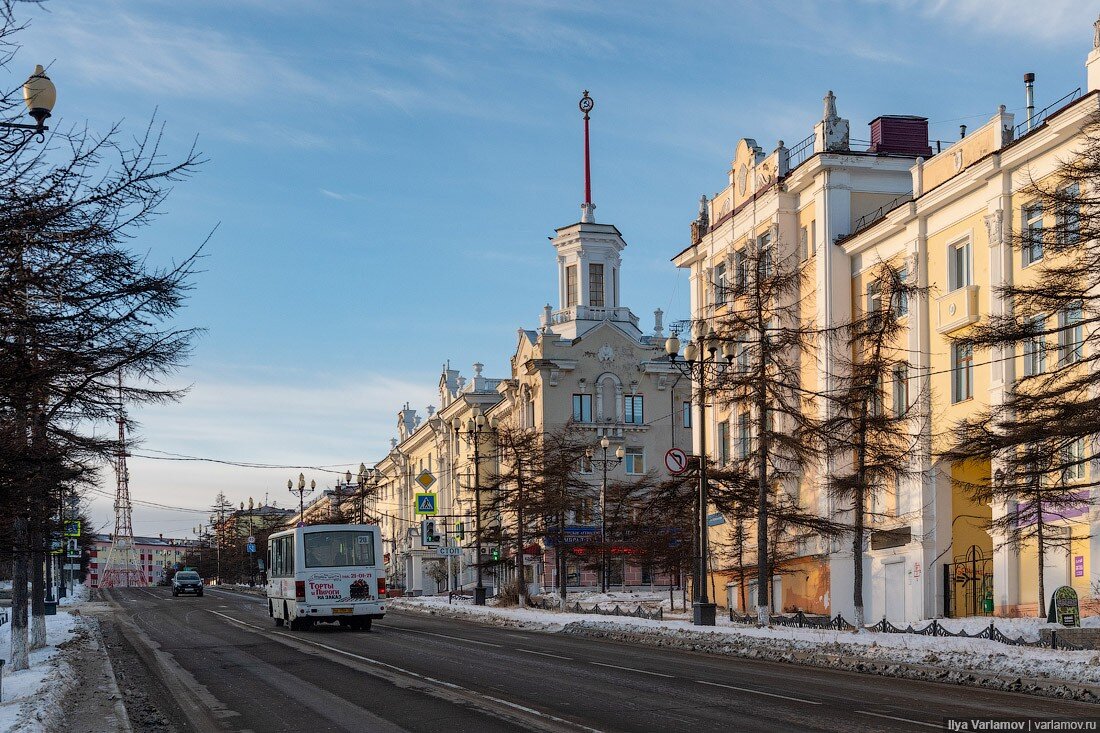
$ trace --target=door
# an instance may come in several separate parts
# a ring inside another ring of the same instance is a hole
[[[884,616],[892,624],[900,626],[905,625],[905,563],[904,561],[885,564]]]

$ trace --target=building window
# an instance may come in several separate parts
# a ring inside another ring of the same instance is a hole
[[[1061,450],[1061,456],[1063,468],[1062,475],[1064,482],[1085,478],[1085,442],[1083,438],[1078,438],[1070,443]]]
[[[604,296],[604,264],[589,264],[589,305],[593,307],[603,307],[605,303]]]
[[[575,307],[578,303],[578,298],[577,265],[570,265],[566,267],[566,308]]]
[[[684,401],[682,404],[683,411],[682,416],[683,428],[692,428],[692,418],[691,401]]]
[[[1023,228],[1024,238],[1022,256],[1022,263],[1024,267],[1043,259],[1043,214],[1042,205],[1034,204],[1023,208]]]
[[[623,409],[624,423],[639,425],[644,424],[643,396],[639,395],[624,395],[623,400]]]
[[[881,375],[875,380],[870,397],[870,414],[877,417],[883,415],[884,399],[884,380]]]
[[[1045,369],[1046,346],[1044,333],[1045,329],[1045,317],[1039,316],[1031,319],[1031,326],[1036,335],[1026,340],[1024,344],[1024,376],[1033,376],[1043,373]]]
[[[1059,192],[1062,197],[1059,207],[1057,229],[1059,241],[1064,244],[1076,244],[1080,237],[1080,188],[1076,183],[1063,189]]]
[[[800,259],[804,262],[810,258],[810,253],[809,230],[808,226],[802,226],[800,229]]]
[[[751,453],[751,438],[750,415],[748,412],[742,412],[738,417],[738,457],[743,460],[748,458]]]
[[[758,237],[757,241],[757,245],[759,257],[759,276],[760,280],[766,280],[771,277],[772,269],[772,258],[771,237],[771,233],[766,233]]]
[[[882,299],[881,284],[877,282],[868,283],[867,290],[867,313],[876,313],[882,309]]]
[[[909,377],[907,364],[899,364],[894,367],[893,372],[893,411],[895,416],[899,417],[903,416],[907,413],[909,406]]]
[[[714,303],[723,303],[727,301],[728,296],[727,267],[725,261],[713,267],[713,285],[715,292]]]
[[[645,473],[644,449],[639,447],[628,447],[625,449],[624,464],[626,473],[634,475]]]
[[[717,427],[717,457],[719,465],[726,465],[729,461],[730,434],[728,421],[721,421]]]
[[[1082,309],[1080,303],[1064,311],[1059,314],[1059,331],[1058,336],[1060,360],[1062,364],[1071,364],[1080,361],[1082,357],[1083,336],[1082,315]]]
[[[738,293],[743,293],[747,286],[747,279],[748,267],[747,256],[744,250],[742,249],[734,252],[734,290]]]
[[[949,249],[949,286],[952,291],[971,285],[971,248],[969,240],[952,245]]]
[[[574,394],[572,399],[573,411],[573,421],[584,423],[592,422],[592,395],[588,394]]]
[[[973,394],[973,351],[971,345],[955,344],[952,349],[951,355],[952,383],[952,402],[957,403],[972,398]]]
[[[816,255],[816,219],[810,221],[810,250],[811,256]]]
[[[893,305],[895,314],[898,318],[908,315],[908,293],[903,289],[908,280],[908,270],[906,266],[898,270],[897,275],[898,284],[901,289],[893,295]]]

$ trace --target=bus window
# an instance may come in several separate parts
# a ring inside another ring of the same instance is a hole
[[[371,566],[375,564],[373,531],[340,531],[309,532],[304,534],[305,562],[306,567],[336,567]]]

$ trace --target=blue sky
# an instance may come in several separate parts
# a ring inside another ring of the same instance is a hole
[[[1002,102],[1015,111],[1023,107],[1022,73],[1036,71],[1039,107],[1082,85],[1099,3],[1046,0],[1040,20],[1031,1],[723,2],[332,2],[161,0],[84,3],[50,0],[43,9],[28,9],[22,49],[10,68],[12,87],[37,63],[48,64],[59,93],[53,124],[85,124],[100,131],[119,119],[135,135],[155,112],[166,124],[166,152],[180,156],[195,138],[210,161],[196,178],[176,187],[160,219],[134,242],[155,261],[179,259],[217,227],[182,323],[208,328],[178,383],[194,385],[183,404],[139,411],[144,451],[289,465],[367,464],[384,454],[404,400],[419,408],[435,401],[435,382],[446,359],[465,371],[481,360],[489,375],[505,375],[517,328],[535,326],[543,303],[556,304],[556,268],[547,236],[578,219],[583,190],[579,93],[593,94],[593,193],[598,221],[617,224],[626,239],[621,299],[649,324],[656,306],[674,318],[687,316],[687,278],[668,262],[684,245],[699,195],[721,190],[737,140],[752,136],[767,150],[808,136],[830,88],[856,139],[868,137],[866,124],[880,113],[929,116],[933,138],[956,139],[959,124],[981,125]],[[206,507],[220,489],[234,502],[265,496],[287,506],[286,478],[298,471],[132,459],[132,494],[140,500],[187,507]],[[137,506],[133,518],[137,533],[185,535],[203,515]],[[110,520],[110,499],[97,497],[91,506],[97,521]],[[321,484],[331,483],[324,473],[306,471]]]

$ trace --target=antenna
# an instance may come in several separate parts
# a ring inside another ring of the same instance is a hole
[[[118,426],[118,444],[115,463],[116,476],[115,515],[115,530],[98,585],[102,588],[125,587],[139,587],[148,585],[143,568],[138,559],[132,527],[132,511],[128,483],[127,452],[122,374],[120,369],[118,377],[118,415],[116,419]]]

